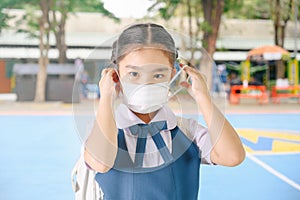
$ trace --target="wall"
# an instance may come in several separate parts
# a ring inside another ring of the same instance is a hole
[[[11,84],[10,79],[6,77],[5,62],[0,60],[0,93],[10,93],[11,91]]]

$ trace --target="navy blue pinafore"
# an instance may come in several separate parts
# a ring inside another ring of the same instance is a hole
[[[167,129],[165,121],[141,124],[130,127],[131,134],[138,134],[135,158],[134,163],[128,152],[123,130],[119,129],[118,138],[118,150],[116,159],[113,168],[106,173],[97,173],[95,177],[104,194],[104,200],[196,200],[198,196],[199,182],[199,171],[201,158],[199,148],[190,140],[186,136],[177,126],[171,131],[172,141],[172,153],[170,153],[159,131]],[[145,168],[142,167],[144,153],[148,134],[150,134],[165,163],[157,167]]]

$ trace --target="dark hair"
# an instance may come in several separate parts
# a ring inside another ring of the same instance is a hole
[[[159,25],[151,23],[144,23],[140,24],[136,24],[129,27],[122,32],[117,40],[113,43],[113,47],[111,60],[116,64],[126,55],[131,52],[137,50],[147,48],[154,48],[162,51],[168,57],[171,64],[173,65],[176,60],[177,56],[177,52],[176,50],[175,43],[171,35],[167,32],[165,28]]]

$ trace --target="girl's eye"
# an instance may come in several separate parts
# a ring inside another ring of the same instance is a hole
[[[132,77],[138,77],[138,72],[129,72],[129,75]]]
[[[155,79],[159,79],[164,78],[164,74],[155,74],[154,77]]]

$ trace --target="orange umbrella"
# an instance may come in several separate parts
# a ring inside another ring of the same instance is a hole
[[[279,46],[275,46],[267,45],[265,46],[258,47],[253,49],[248,52],[247,57],[250,58],[252,56],[260,56],[260,55],[269,57],[269,56],[273,54],[274,55],[279,55],[281,59],[282,55],[289,55],[289,52],[281,47]]]

